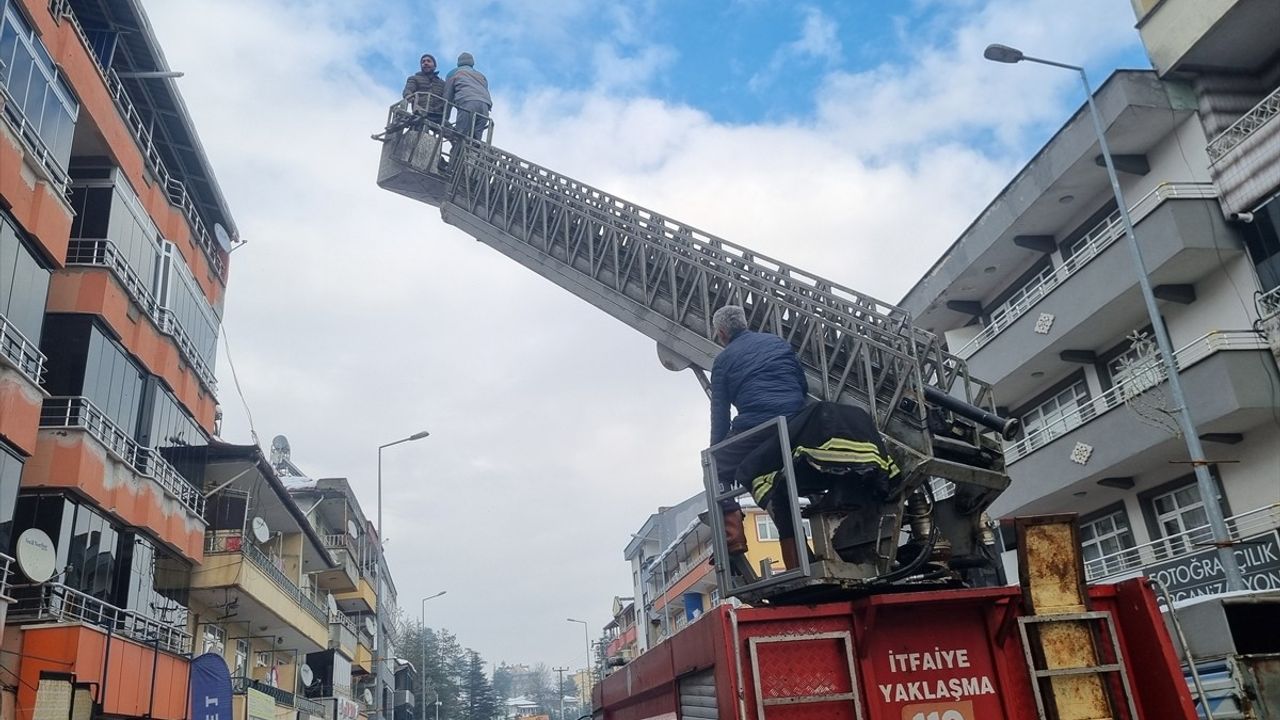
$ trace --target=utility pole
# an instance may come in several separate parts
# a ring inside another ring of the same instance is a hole
[[[558,674],[559,680],[559,688],[558,692],[559,696],[559,714],[560,720],[564,720],[564,673],[569,669],[565,667],[552,668],[552,670]]]

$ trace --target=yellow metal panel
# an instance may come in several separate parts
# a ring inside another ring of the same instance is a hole
[[[1079,550],[1073,522],[1026,525],[1020,544],[1024,559],[1021,567],[1024,574],[1023,586],[1035,614],[1054,614],[1084,612],[1086,607]]]

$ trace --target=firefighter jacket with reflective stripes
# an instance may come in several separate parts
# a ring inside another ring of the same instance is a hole
[[[788,430],[799,495],[807,495],[831,489],[833,483],[851,475],[858,482],[870,483],[876,494],[882,498],[888,495],[900,473],[870,415],[858,406],[827,402],[814,402],[788,421]],[[781,446],[771,440],[750,453],[738,467],[734,480],[741,486],[749,487],[756,503],[764,508],[777,483],[783,483]]]

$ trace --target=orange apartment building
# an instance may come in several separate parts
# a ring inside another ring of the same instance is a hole
[[[205,473],[218,419],[214,367],[230,247],[237,232],[211,167],[139,0],[0,0],[0,543],[5,619],[0,657],[0,717],[31,720],[41,686],[66,688],[92,700],[94,716],[188,718],[188,658],[201,652],[191,586],[207,552]],[[52,571],[48,579],[27,577],[9,558],[18,554],[20,537]],[[251,450],[222,446],[217,462],[258,465]],[[313,570],[331,564],[316,540],[317,551],[301,550]],[[324,618],[315,621],[319,644],[328,642]]]

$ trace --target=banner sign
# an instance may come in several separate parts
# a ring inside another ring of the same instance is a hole
[[[273,698],[268,694],[252,688],[247,688],[246,695],[247,713],[249,720],[275,720],[275,704]]]
[[[1157,580],[1167,588],[1175,601],[1193,597],[1216,595],[1226,591],[1226,577],[1216,549],[1209,548],[1171,560],[1144,567],[1144,574]],[[1242,573],[1246,589],[1257,591],[1280,590],[1280,530],[1242,541],[1235,545],[1234,554]]]
[[[193,659],[190,664],[191,711],[189,717],[195,720],[232,720],[232,686],[228,668],[223,658],[215,653],[205,653]]]

